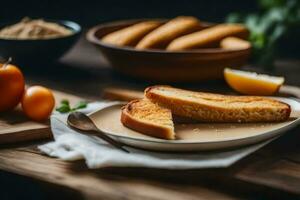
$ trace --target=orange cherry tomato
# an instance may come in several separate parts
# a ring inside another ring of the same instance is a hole
[[[55,105],[55,99],[51,91],[48,89],[44,87],[40,86],[32,86],[25,90],[25,91],[21,102],[23,111],[28,117],[36,121],[42,121],[48,119],[51,114],[53,109]]]
[[[7,64],[0,64],[0,112],[5,111],[7,111],[13,109],[20,101],[22,97],[24,90],[25,83],[24,82],[24,78],[22,73],[16,66],[9,64],[5,63]]]

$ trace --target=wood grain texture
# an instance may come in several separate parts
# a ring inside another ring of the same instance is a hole
[[[51,138],[51,134],[49,125],[49,121],[43,122],[38,122],[32,121],[25,116],[21,110],[19,105],[14,111],[0,114],[0,144],[3,144],[28,141]],[[62,99],[68,99],[72,105],[81,99],[76,96],[61,92],[57,91],[53,91],[55,96],[56,104],[57,106]]]
[[[263,158],[263,160],[258,160],[254,163],[243,169],[238,173],[236,177],[242,180],[253,183],[262,185],[266,185],[270,187],[276,188],[290,192],[300,195],[300,164],[292,162],[288,160],[281,159],[277,160]]]
[[[144,97],[144,92],[141,90],[136,90],[123,88],[117,87],[107,87],[109,88],[105,88],[102,93],[102,98],[105,99],[110,100],[129,101],[137,99],[140,99]],[[282,85],[278,94],[280,96],[293,97],[300,98],[300,87],[288,85]],[[201,90],[198,91],[201,92]]]
[[[144,95],[143,91],[128,89],[123,88],[109,87],[111,88],[106,88],[104,89],[102,94],[102,98],[109,100],[125,101],[129,101],[137,99],[141,99],[145,96]]]
[[[116,173],[108,169],[98,170],[87,170],[83,162],[66,162],[56,159],[47,157],[39,154],[34,148],[26,147],[27,148],[7,149],[0,150],[0,169],[26,176],[49,183],[69,188],[80,192],[85,197],[91,199],[154,199],[152,200],[159,199],[165,200],[172,199],[176,200],[183,199],[189,200],[200,199],[239,199],[232,195],[226,194],[220,191],[215,191],[200,185],[186,185],[184,186],[173,183],[164,183],[157,180],[126,176],[126,173]],[[129,174],[134,172],[129,169]],[[135,173],[140,169],[136,169]],[[161,176],[163,173],[159,173]]]
[[[0,149],[0,169],[34,179],[42,182],[71,190],[79,194],[86,199],[149,199],[153,200],[160,199],[165,200],[172,199],[176,200],[183,199],[191,200],[198,199],[287,199],[295,199],[295,195],[287,194],[277,190],[271,190],[265,187],[257,187],[256,184],[249,184],[240,181],[235,175],[244,167],[240,165],[233,168],[225,169],[195,170],[165,170],[141,168],[106,168],[94,170],[88,170],[83,161],[67,162],[40,154],[35,145],[26,145],[23,147],[15,147],[8,149]],[[263,159],[256,157],[246,161],[248,165],[254,164]],[[250,174],[255,177],[255,172]]]
[[[233,176],[238,179],[241,180],[259,185],[264,185],[281,190],[299,195],[300,195],[300,150],[299,148],[300,144],[299,135],[300,127],[298,126],[297,128],[293,129],[288,133],[279,139],[273,142],[269,145],[251,156],[237,166]]]

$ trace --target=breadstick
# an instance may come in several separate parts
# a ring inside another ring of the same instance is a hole
[[[199,48],[213,47],[218,45],[219,41],[226,37],[233,36],[244,38],[248,38],[248,31],[246,27],[242,25],[238,24],[221,24],[200,31],[183,36],[178,38],[174,40],[168,45],[167,50],[175,51]]]
[[[137,49],[158,48],[165,48],[171,41],[177,37],[187,34],[200,29],[201,27],[199,20],[193,17],[185,16],[182,16],[174,18],[165,24],[154,30],[148,34],[138,43],[136,47]]]
[[[159,26],[162,23],[155,21],[145,21],[122,29],[106,35],[101,40],[106,43],[119,46],[135,46],[137,42],[141,39],[147,34]]]
[[[251,47],[250,41],[249,43],[248,41],[235,37],[228,37],[223,39],[222,39],[220,43],[220,47],[224,49],[247,49]]]

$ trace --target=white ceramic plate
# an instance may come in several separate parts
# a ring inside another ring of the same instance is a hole
[[[113,105],[95,112],[89,115],[99,129],[112,136],[116,139],[125,144],[131,146],[144,149],[160,151],[195,151],[214,150],[228,148],[232,148],[261,142],[270,139],[279,135],[294,127],[300,123],[300,103],[296,99],[288,98],[277,98],[273,97],[287,103],[291,106],[292,110],[290,119],[284,122],[276,123],[208,123],[186,124],[176,124],[175,129],[177,140],[164,140],[148,136],[132,130],[122,125],[120,121],[121,110],[122,104]]]

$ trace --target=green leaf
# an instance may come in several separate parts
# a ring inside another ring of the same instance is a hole
[[[87,102],[83,101],[78,102],[75,106],[76,107],[71,108],[70,105],[69,101],[65,99],[66,100],[62,100],[60,105],[57,109],[56,107],[56,111],[60,112],[61,113],[66,113],[78,110],[79,109],[86,108],[87,106]]]
[[[263,49],[265,46],[266,42],[266,38],[265,34],[261,33],[257,33],[257,34],[252,33],[250,37],[250,40],[253,45],[254,48],[258,50]]]
[[[242,21],[242,17],[237,13],[231,13],[231,15],[230,13],[228,17],[227,15],[226,22],[229,23],[237,23]]]
[[[73,109],[72,107],[72,110],[76,110],[86,108],[87,106],[87,102],[83,101],[81,101],[77,103]]]
[[[284,6],[285,0],[259,0],[259,3],[261,7],[267,9],[278,6]]]
[[[253,49],[253,53],[255,61],[270,64],[274,58],[274,55],[276,44],[280,38],[286,34],[292,28],[300,25],[300,0],[258,0],[260,7],[259,12],[246,15],[244,13],[242,18],[240,13],[232,13],[227,17],[227,21],[232,22],[237,22],[244,23],[248,28],[250,32],[250,36],[249,39],[252,45]]]
[[[63,99],[62,101],[61,99],[61,104],[68,105],[69,105],[69,101],[65,99]]]
[[[56,111],[60,112],[61,113],[67,113],[71,111],[71,110],[70,106],[65,104],[61,104],[57,109],[56,107]]]

